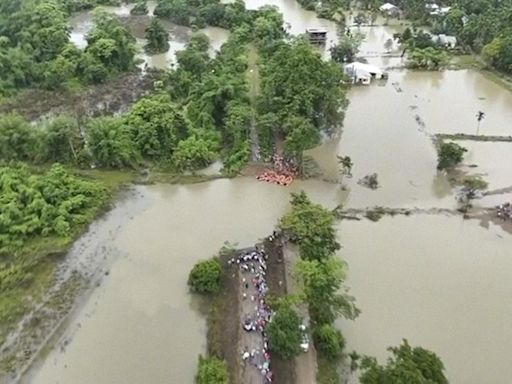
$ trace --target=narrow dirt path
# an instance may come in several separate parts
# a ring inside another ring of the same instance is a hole
[[[249,47],[247,78],[250,88],[249,93],[252,109],[252,115],[249,136],[251,148],[251,159],[254,163],[260,160],[260,149],[256,124],[256,107],[257,97],[259,93],[259,72],[257,64],[258,55],[256,47],[252,43]]]

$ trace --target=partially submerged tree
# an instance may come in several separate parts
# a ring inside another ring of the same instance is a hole
[[[216,293],[220,290],[221,284],[222,268],[218,258],[212,258],[212,259],[201,261],[195,264],[188,277],[188,284],[191,290],[198,293]]]
[[[465,176],[461,181],[462,186],[460,192],[458,196],[458,200],[462,205],[460,210],[463,212],[467,212],[472,206],[471,201],[477,198],[482,191],[488,187],[488,183],[484,180],[477,176]]]
[[[145,30],[147,43],[145,46],[146,51],[153,54],[165,52],[169,50],[168,34],[161,24],[155,17],[151,22],[149,26]]]
[[[137,2],[130,11],[130,14],[135,15],[144,15],[148,14],[147,0],[143,0]]]
[[[438,163],[437,168],[440,170],[451,168],[457,165],[462,161],[464,157],[464,153],[468,150],[456,143],[452,142],[446,143],[442,142],[438,148]]]
[[[280,228],[286,233],[299,245],[301,257],[306,260],[319,260],[327,258],[340,248],[339,244],[336,240],[336,233],[334,227],[334,216],[332,212],[324,208],[320,205],[312,203],[303,191],[299,194],[292,194],[292,210],[281,219],[280,224]]]
[[[361,364],[361,369],[362,373],[360,377],[361,384],[386,384],[390,383],[397,384],[449,384],[444,372],[445,368],[441,360],[436,354],[421,347],[411,347],[406,339],[402,343],[399,347],[391,347],[387,349],[393,354],[387,361],[385,365],[380,365],[375,357],[363,357]]]

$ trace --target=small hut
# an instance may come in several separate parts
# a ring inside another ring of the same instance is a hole
[[[327,36],[327,30],[324,28],[309,28],[305,30],[311,44],[320,46],[326,44]]]

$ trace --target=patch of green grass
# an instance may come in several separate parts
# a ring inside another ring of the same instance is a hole
[[[329,359],[321,353],[322,352],[317,351],[317,358],[318,368],[316,377],[317,381],[317,384],[339,384],[341,381],[341,376],[338,367],[338,363]]]

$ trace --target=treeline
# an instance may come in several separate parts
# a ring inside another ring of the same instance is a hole
[[[28,309],[39,292],[42,284],[51,282],[53,264],[48,254],[60,252],[85,225],[92,221],[99,211],[106,203],[108,196],[106,189],[97,182],[83,180],[73,176],[60,165],[55,165],[45,172],[34,172],[22,165],[13,164],[0,167],[0,290],[2,294],[0,298],[0,345],[18,318]],[[32,296],[29,301],[26,296]]]
[[[340,245],[337,241],[334,213],[311,201],[303,191],[299,194],[292,194],[291,211],[280,220],[280,229],[290,240],[298,245],[301,260],[297,264],[294,273],[300,288],[299,298],[308,306],[311,320],[311,328],[314,342],[318,355],[319,366],[317,379],[319,383],[339,382],[337,370],[338,363],[341,358],[345,343],[341,331],[334,326],[334,321],[341,316],[350,319],[354,319],[358,316],[359,312],[354,303],[354,298],[348,295],[347,289],[344,285],[346,277],[346,264],[334,254],[340,249]]]
[[[63,5],[56,0],[26,0],[15,2],[1,2],[0,7],[0,96],[9,94],[17,89],[29,87],[39,87],[47,89],[57,89],[73,82],[80,82],[89,84],[102,82],[111,75],[135,68],[135,39],[115,17],[102,12],[96,12],[94,19],[94,27],[87,37],[87,47],[82,51],[69,41],[70,30],[67,21],[68,16]]]
[[[442,6],[448,6],[452,8],[444,15],[431,15],[429,10],[426,6],[428,2],[424,0],[398,0],[394,2],[405,11],[405,16],[422,25],[426,24],[431,26],[434,33],[443,33],[456,36],[463,47],[477,53],[482,53],[487,62],[495,68],[508,73],[512,73],[512,23],[512,0],[497,1],[493,0],[446,0],[442,2]]]

